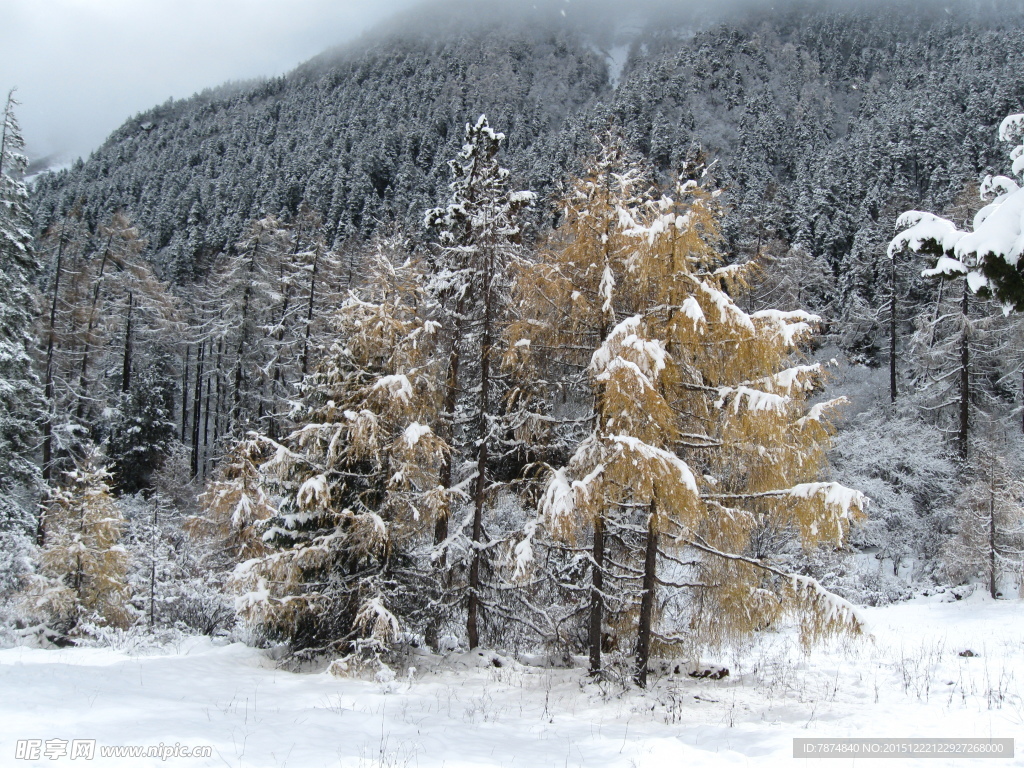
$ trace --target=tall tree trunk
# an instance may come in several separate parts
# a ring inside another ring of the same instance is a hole
[[[469,598],[467,618],[467,631],[470,649],[475,648],[479,641],[478,615],[480,602],[479,595],[481,580],[480,576],[482,553],[480,547],[483,537],[483,516],[486,492],[486,472],[489,444],[489,425],[488,414],[490,379],[489,370],[491,346],[492,304],[489,264],[483,288],[484,305],[484,315],[480,354],[480,392],[479,396],[477,473],[473,515],[472,544],[473,548],[469,579]]]
[[[192,424],[193,428],[192,438],[191,467],[192,477],[197,478],[199,474],[199,460],[200,452],[199,448],[200,412],[202,397],[202,385],[205,343],[200,345],[197,355],[195,380]]]
[[[318,267],[320,255],[320,247],[316,245],[314,253],[314,259],[311,272],[309,290],[306,318],[306,326],[302,357],[301,372],[304,377],[308,372],[309,349],[310,345],[312,320],[314,312],[315,291]]]
[[[456,308],[456,326],[454,330],[452,349],[449,355],[445,391],[439,428],[439,435],[449,446],[453,446],[454,436],[454,421],[458,392],[458,380],[461,358],[460,341],[463,330],[462,313],[464,309],[464,299],[459,299]],[[448,451],[444,459],[439,478],[440,486],[447,490],[451,488],[453,479],[454,451]],[[449,518],[447,514],[439,516],[435,522],[434,539],[435,546],[440,546],[449,536]],[[443,571],[446,561],[446,554],[442,552],[438,559],[438,565]]]
[[[592,580],[589,622],[589,670],[591,674],[598,674],[601,669],[602,633],[604,606],[604,586],[603,579],[604,571],[605,523],[603,515],[598,515],[594,522],[592,557]]]
[[[211,391],[213,388],[210,383],[210,378],[208,374],[205,389],[205,396],[204,415],[202,433],[202,471],[205,477],[209,453],[210,438],[210,427]],[[215,365],[219,368],[220,360],[219,350]],[[211,355],[213,351],[212,338],[209,342]]]
[[[224,342],[222,338],[218,340],[218,347],[215,376],[216,388],[214,399],[214,413],[213,444],[216,446],[221,435],[221,414],[223,407],[223,390],[221,373]]]
[[[636,667],[634,679],[638,687],[646,687],[654,609],[656,585],[656,571],[658,544],[657,509],[656,501],[652,498],[648,523],[644,570],[636,652]]]
[[[79,376],[78,391],[78,398],[76,406],[76,417],[79,421],[83,419],[88,392],[88,371],[90,352],[93,345],[93,334],[97,320],[97,310],[100,292],[105,273],[105,267],[110,255],[111,235],[108,240],[103,252],[99,272],[93,287],[93,293],[83,346],[83,354]]]
[[[960,458],[966,461],[968,454],[970,400],[970,336],[968,324],[969,298],[968,288],[964,284],[961,306],[964,325],[961,338],[959,384],[959,412],[958,445]]]
[[[996,600],[997,594],[997,564],[996,541],[995,490],[995,479],[990,473],[989,525],[989,539],[988,543],[989,547],[989,589],[991,598]]]
[[[66,219],[62,225],[59,241],[49,319],[45,372],[44,377],[44,398],[47,410],[47,416],[44,426],[43,444],[42,448],[43,458],[42,475],[44,480],[50,482],[52,475],[53,451],[53,431],[55,412],[54,355],[56,334],[55,325],[63,262],[63,255],[66,244]],[[37,543],[43,545],[45,536],[43,516],[41,516],[37,534]]]
[[[153,510],[153,532],[151,538],[151,562],[150,585],[150,597],[149,626],[152,628],[155,624],[155,594],[156,572],[156,563],[159,539],[158,526],[158,513],[159,505],[154,503]]]
[[[256,253],[258,249],[258,244],[249,260],[239,323],[239,338],[236,353],[236,363],[234,375],[234,383],[233,404],[227,429],[237,429],[241,420],[241,409],[242,391],[244,379],[244,361],[248,340],[248,327],[251,297],[255,272]]]
[[[182,390],[181,409],[182,413],[181,424],[181,443],[184,444],[187,438],[187,419],[189,407],[189,390],[188,386],[189,380],[188,373],[190,358],[191,345],[186,344],[182,373]]]
[[[130,391],[133,349],[132,326],[133,293],[129,291],[124,344],[123,354],[122,373],[121,389],[122,393],[126,393]]]
[[[891,403],[895,404],[897,397],[897,293],[895,260],[894,256],[891,260],[891,287],[889,329],[889,351],[890,355],[889,364],[889,375],[890,397]]]

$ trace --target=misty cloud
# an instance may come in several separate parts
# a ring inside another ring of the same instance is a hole
[[[22,124],[31,156],[58,154],[72,157],[89,152],[128,117],[172,97],[180,98],[227,81],[277,75],[326,49],[353,38],[395,12],[413,6],[417,0],[129,0],[14,0],[12,8],[6,8],[0,31],[0,89],[17,86]]]

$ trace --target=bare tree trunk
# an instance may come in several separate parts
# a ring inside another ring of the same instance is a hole
[[[189,407],[188,371],[191,351],[190,345],[186,344],[183,364],[182,381],[182,392],[181,407],[182,411],[181,426],[181,441],[183,445],[187,437],[187,419]]]
[[[311,272],[307,310],[305,335],[303,348],[301,370],[302,375],[305,376],[308,372],[309,351],[312,321],[314,312],[315,292],[316,283],[320,254],[320,247],[316,246],[314,253],[314,259]]]
[[[594,523],[592,558],[592,580],[589,623],[589,670],[591,674],[598,674],[601,669],[602,633],[604,606],[603,592],[604,588],[603,578],[604,572],[604,516],[599,514]]]
[[[963,317],[964,326],[961,339],[960,360],[959,395],[959,414],[958,445],[960,458],[966,461],[968,454],[970,395],[970,343],[968,323],[969,297],[968,288],[964,284],[961,306]]]
[[[205,477],[209,454],[210,436],[210,421],[211,391],[213,388],[210,382],[210,375],[207,376],[205,391],[205,409],[202,432],[202,442],[203,448],[201,461],[203,474]],[[215,366],[219,369],[220,359],[219,350]],[[211,354],[212,355],[213,349],[212,338],[209,342]]]
[[[126,393],[130,391],[133,349],[132,324],[133,294],[129,291],[128,299],[122,369],[121,393]]]
[[[890,354],[889,367],[890,401],[895,404],[897,397],[897,293],[895,256],[891,260],[891,285],[889,331],[889,350]]]
[[[995,495],[995,479],[990,474],[989,532],[989,589],[991,598],[996,600],[997,594],[997,571],[996,538]]]
[[[635,681],[639,687],[646,687],[651,640],[656,582],[656,571],[658,544],[657,513],[656,501],[652,498],[648,524],[642,592],[637,639]]]
[[[159,538],[158,529],[158,504],[154,504],[153,511],[153,531],[151,539],[151,562],[150,585],[150,598],[149,625],[152,629],[155,623],[155,594],[156,572],[156,561]]]
[[[223,339],[219,339],[215,373],[216,389],[214,400],[215,405],[214,412],[213,444],[216,445],[221,435],[221,412],[223,408],[223,392],[221,372],[223,348],[224,344]]]
[[[199,438],[202,395],[202,384],[205,344],[200,345],[197,355],[194,394],[192,426],[193,426],[192,437],[191,469],[192,477],[196,478],[199,474]]]
[[[76,408],[76,417],[79,421],[83,418],[88,389],[88,369],[90,353],[93,342],[93,333],[97,319],[96,315],[101,287],[105,273],[105,267],[110,255],[111,235],[108,239],[101,261],[99,272],[93,287],[93,294],[83,346],[83,354],[79,376],[78,391],[78,398]]]
[[[44,397],[47,409],[47,416],[44,426],[42,477],[48,483],[52,477],[53,449],[53,424],[55,413],[54,354],[56,333],[55,328],[64,250],[66,243],[66,220],[62,225],[61,234],[59,238],[53,290],[51,299],[44,380]],[[37,544],[44,544],[45,532],[41,515],[37,536]]]
[[[480,395],[478,421],[478,439],[477,470],[472,535],[472,544],[473,550],[469,578],[469,597],[467,621],[467,631],[470,649],[475,648],[479,641],[479,629],[478,625],[480,577],[482,555],[480,547],[483,537],[483,528],[482,521],[485,503],[486,489],[486,472],[489,444],[489,430],[488,411],[490,380],[489,369],[491,347],[492,301],[489,269],[484,284],[483,297],[485,303],[480,355]]]
[[[457,319],[453,337],[452,349],[449,355],[445,392],[439,429],[440,436],[449,446],[453,446],[454,434],[454,420],[458,391],[458,379],[461,359],[460,342],[463,328],[462,317],[464,306],[464,300],[460,299],[456,308]],[[450,451],[446,454],[440,473],[439,481],[441,486],[447,490],[452,486],[453,475],[454,451]],[[447,515],[442,515],[435,521],[434,540],[435,546],[439,546],[448,538],[449,528],[449,519]],[[438,560],[438,565],[443,569],[446,562],[446,555],[442,552]]]

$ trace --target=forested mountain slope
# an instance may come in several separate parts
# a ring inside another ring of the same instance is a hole
[[[140,225],[159,264],[180,280],[206,268],[213,253],[233,247],[246,221],[263,213],[294,212],[303,200],[322,214],[335,241],[364,236],[396,217],[418,235],[423,211],[445,195],[447,160],[459,149],[462,125],[482,112],[509,136],[507,162],[522,186],[547,194],[590,149],[593,132],[614,125],[663,170],[675,169],[695,144],[720,161],[720,172],[735,206],[726,230],[738,251],[752,250],[774,237],[802,245],[843,279],[845,290],[871,297],[878,270],[874,260],[892,229],[889,214],[915,204],[940,210],[999,160],[995,125],[1024,101],[1018,56],[1024,42],[1019,4],[988,7],[872,5],[844,10],[753,11],[693,33],[692,22],[616,29],[614,18],[586,27],[537,19],[455,22],[447,33],[413,23],[321,57],[284,77],[256,84],[230,86],[158,107],[129,121],[86,161],[36,182],[34,204],[40,230],[79,201],[93,224],[122,208]],[[616,69],[628,46],[628,61],[620,78]]]

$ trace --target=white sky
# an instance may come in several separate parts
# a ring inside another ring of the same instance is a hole
[[[20,119],[30,158],[57,153],[68,159],[89,153],[126,119],[173,96],[178,99],[226,81],[281,74],[333,45],[350,40],[394,13],[417,4],[417,0],[0,0],[0,87],[4,92],[16,85]]]

